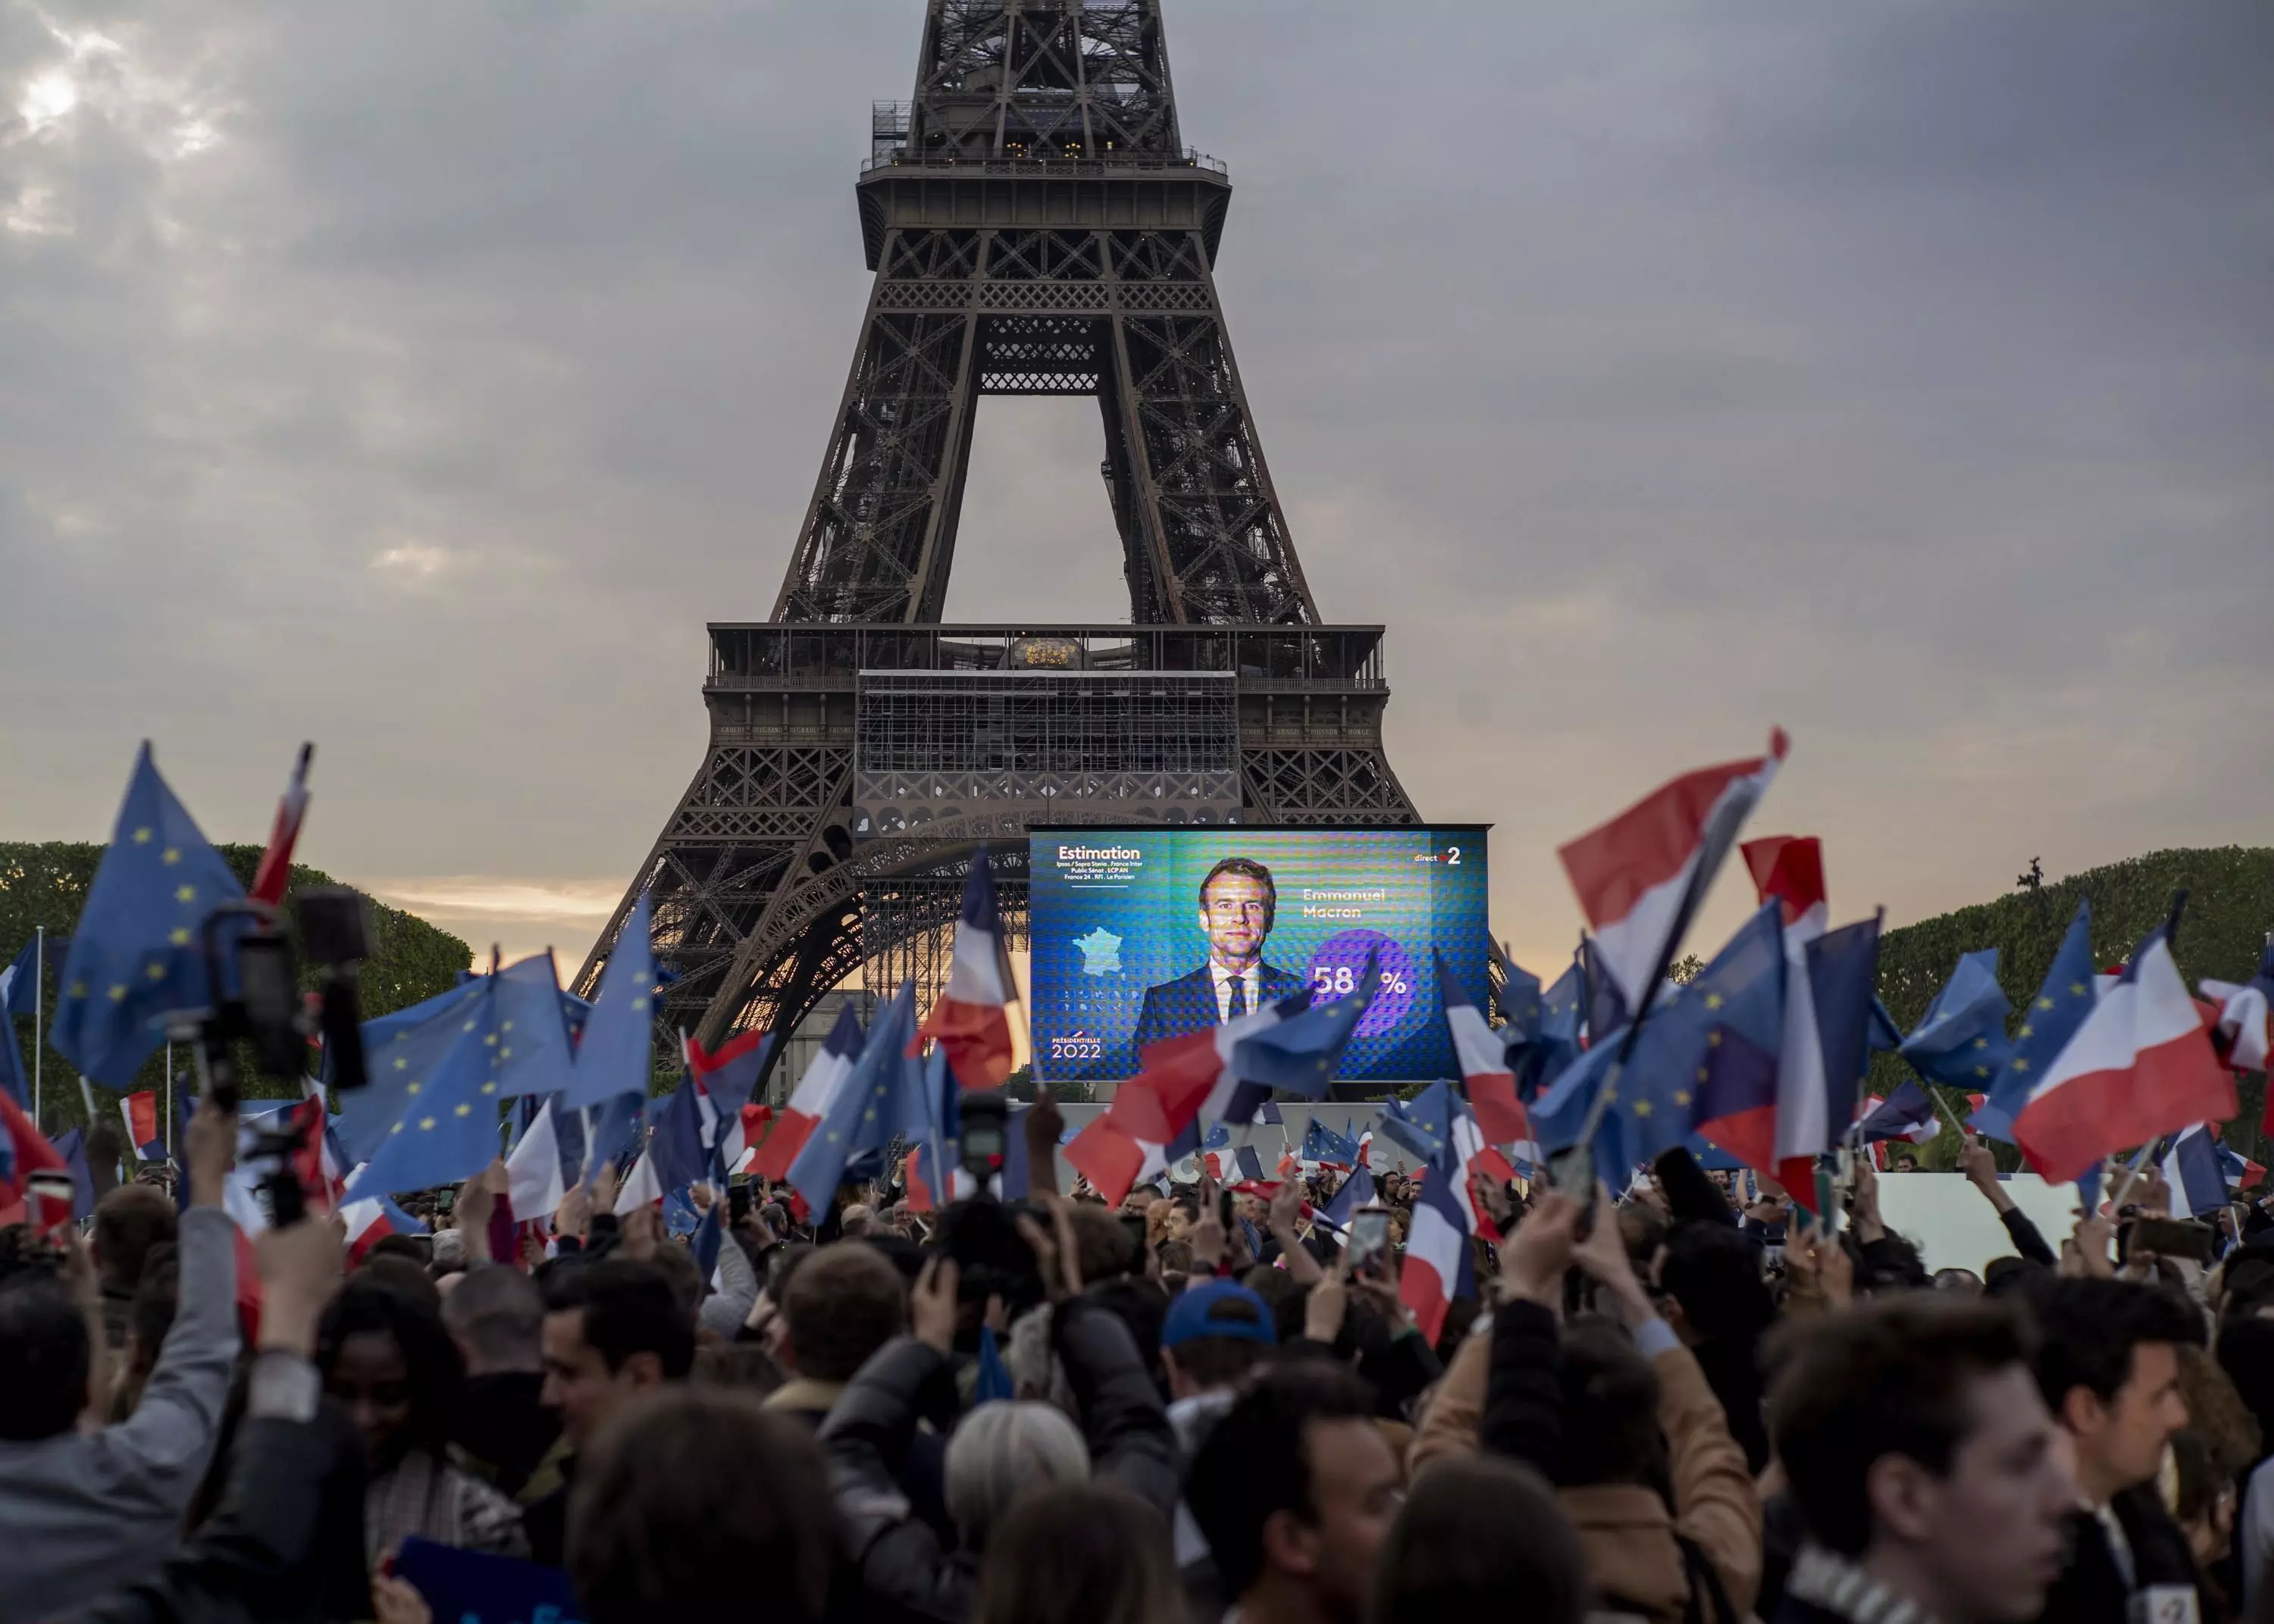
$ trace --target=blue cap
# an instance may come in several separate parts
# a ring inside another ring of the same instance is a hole
[[[1188,1289],[1178,1296],[1167,1311],[1161,1336],[1161,1347],[1173,1348],[1189,1341],[1212,1337],[1247,1340],[1271,1345],[1276,1342],[1272,1311],[1255,1291],[1228,1279],[1216,1279]]]

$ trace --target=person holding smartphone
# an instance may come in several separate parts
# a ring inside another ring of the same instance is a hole
[[[55,1277],[0,1289],[0,1524],[11,1536],[0,1593],[0,1624],[26,1624],[60,1615],[155,1571],[173,1548],[185,1508],[210,1462],[240,1343],[236,1308],[236,1226],[223,1207],[225,1180],[233,1162],[237,1130],[235,1115],[207,1103],[191,1118],[185,1139],[192,1200],[178,1226],[179,1306],[138,1407],[125,1421],[94,1431],[78,1431],[102,1347],[94,1273],[82,1240],[66,1229]]]

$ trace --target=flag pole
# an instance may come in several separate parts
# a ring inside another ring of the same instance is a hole
[[[173,1140],[174,1089],[173,1041],[169,1036],[165,1047],[165,1102],[164,1142],[169,1160],[172,1155],[174,1148]]]
[[[34,1011],[34,1124],[35,1128],[41,1128],[42,1065],[43,1055],[44,924],[35,927]],[[13,1041],[12,1030],[9,1039]]]

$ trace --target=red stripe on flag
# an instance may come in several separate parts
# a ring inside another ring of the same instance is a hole
[[[1722,763],[1687,773],[1669,781],[1611,820],[1563,846],[1558,853],[1588,920],[1598,928],[1625,917],[1645,892],[1677,876],[1698,846],[1709,814],[1734,779],[1758,774],[1769,759],[1782,759],[1787,743],[1781,729],[1772,734],[1771,756]]]
[[[1133,1185],[1147,1160],[1142,1146],[1103,1115],[1094,1118],[1062,1151],[1069,1165],[1083,1175],[1110,1207],[1118,1207]]]
[[[2032,1098],[2014,1121],[2015,1141],[2046,1182],[2064,1184],[2078,1178],[2113,1151],[2154,1139],[2203,1121],[2223,1121],[2234,1116],[2238,1108],[2233,1075],[2219,1064],[2202,1028],[2139,1051],[2129,1066],[2078,1074]]]

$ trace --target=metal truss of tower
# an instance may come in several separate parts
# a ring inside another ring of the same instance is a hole
[[[787,1031],[827,989],[865,965],[871,983],[937,989],[960,879],[975,850],[988,853],[1005,907],[1024,929],[1024,829],[1035,823],[1413,823],[1417,816],[1382,755],[1381,628],[1321,625],[1255,433],[1213,276],[1231,189],[1223,165],[1183,146],[1157,0],[930,0],[915,98],[873,109],[871,154],[856,187],[872,292],[820,474],[770,622],[712,626],[711,750],[576,981],[589,996],[633,898],[651,891],[659,952],[675,972],[659,1025],[694,1028],[709,1041],[754,1025]],[[1121,542],[1132,625],[942,627],[978,400],[989,395],[1088,395],[1101,406],[1111,512]]]

